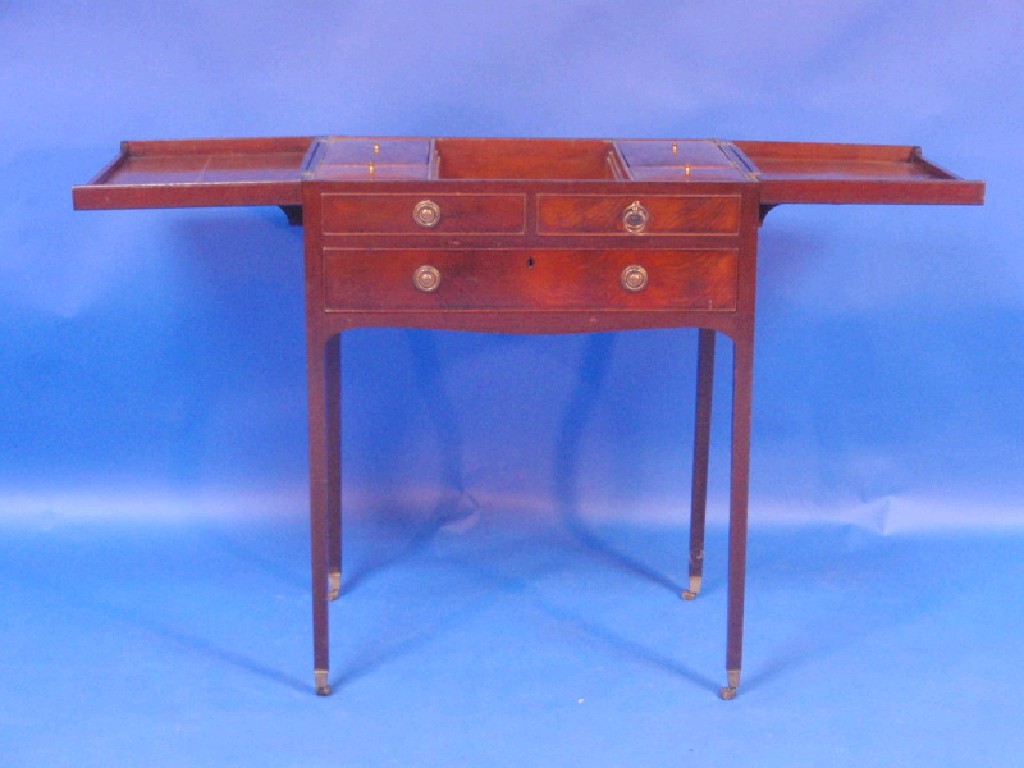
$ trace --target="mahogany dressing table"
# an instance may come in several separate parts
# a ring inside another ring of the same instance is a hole
[[[75,209],[96,209],[252,205],[280,205],[291,223],[304,226],[315,692],[329,695],[328,605],[339,596],[341,579],[340,416],[340,333],[361,326],[389,326],[513,333],[572,333],[682,327],[699,328],[696,403],[687,600],[698,596],[702,577],[715,333],[726,333],[734,341],[726,669],[722,698],[734,698],[740,683],[747,527],[757,239],[759,227],[769,209],[781,203],[982,204],[984,182],[963,180],[924,159],[918,147],[708,140],[603,140],[308,137],[124,142],[119,156],[89,183],[73,188]]]

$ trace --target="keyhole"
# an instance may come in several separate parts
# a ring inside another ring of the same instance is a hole
[[[535,264],[535,260],[532,256],[527,258],[527,267],[529,268],[533,268]]]

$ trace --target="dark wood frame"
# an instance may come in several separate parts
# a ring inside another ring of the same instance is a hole
[[[726,670],[728,680],[721,697],[734,698],[740,682],[745,586],[758,229],[769,209],[781,203],[981,204],[985,183],[963,180],[924,159],[917,147],[705,140],[406,139],[328,137],[124,142],[119,157],[73,194],[76,209],[94,209],[228,205],[277,205],[304,228],[315,691],[330,694],[328,606],[341,592],[341,334],[359,326],[392,326],[512,333],[580,333],[651,328],[699,328],[696,411],[691,502],[688,600],[697,597],[702,582],[715,337],[722,332],[733,340],[733,380]],[[626,262],[651,266],[651,287],[632,292],[615,280]],[[444,288],[416,291],[409,268],[421,262],[436,269]],[[441,223],[415,223],[413,203],[431,198],[442,201]],[[625,223],[630,200],[643,205],[643,227],[635,233]]]

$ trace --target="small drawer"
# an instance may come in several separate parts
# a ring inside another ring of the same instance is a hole
[[[542,235],[556,235],[576,234],[621,236],[625,237],[659,235],[735,235],[739,233],[741,196],[733,194],[718,195],[663,195],[631,196],[581,195],[538,195],[538,233]],[[629,210],[642,209],[644,225],[637,230],[631,231],[626,225],[630,223]]]
[[[324,194],[322,198],[322,225],[324,234],[379,234],[383,235],[444,234],[523,234],[525,226],[525,196],[512,194],[443,194],[425,192],[421,194]]]
[[[330,248],[324,250],[325,308],[329,311],[402,310],[677,310],[732,311],[736,306],[738,252],[734,249],[642,250],[413,249],[368,251],[364,249]]]

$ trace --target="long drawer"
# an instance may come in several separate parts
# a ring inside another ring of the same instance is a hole
[[[736,308],[738,251],[734,249],[615,249],[599,250],[555,249],[428,249],[379,250],[328,248],[324,250],[324,305],[327,310],[478,310],[625,309],[729,311]]]

